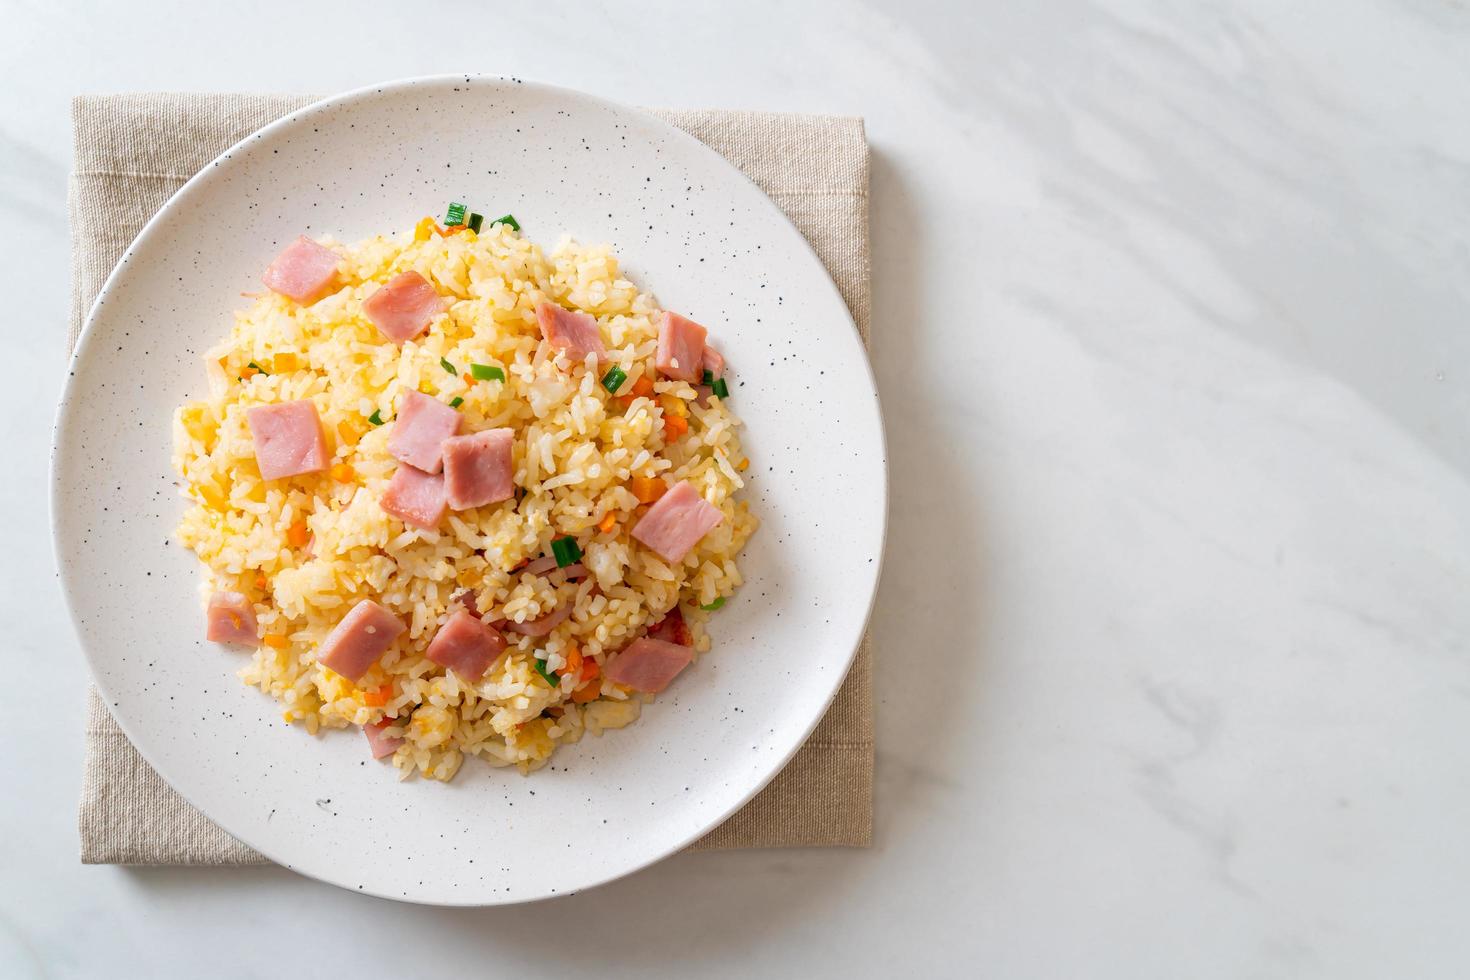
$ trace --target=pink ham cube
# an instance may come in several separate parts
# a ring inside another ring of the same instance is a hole
[[[400,345],[422,333],[433,319],[446,309],[447,305],[430,283],[416,271],[409,270],[398,274],[378,289],[361,304],[363,312],[386,338]]]
[[[317,661],[356,684],[405,630],[403,623],[389,611],[373,600],[361,600],[337,625],[318,648]]]
[[[686,481],[681,481],[656,501],[631,532],[632,536],[670,562],[680,563],[702,537],[721,523],[724,516],[720,510],[703,499],[693,485]]]
[[[257,641],[257,622],[252,604],[245,595],[235,592],[218,592],[209,598],[206,617],[207,621],[206,638],[211,642],[255,645]]]
[[[462,679],[473,682],[482,678],[503,655],[507,646],[506,640],[497,630],[461,609],[450,617],[438,631],[427,648],[426,655],[430,661],[453,670]]]
[[[703,326],[676,313],[664,312],[660,319],[655,364],[659,371],[667,377],[694,383],[701,380],[704,363],[705,341],[708,332]]]
[[[724,376],[725,364],[724,359],[721,354],[712,347],[705,345],[703,355],[703,370],[709,372],[712,380],[717,380]]]
[[[333,290],[336,284],[340,259],[336,252],[300,235],[297,240],[285,249],[271,264],[262,276],[262,280],[267,287],[304,305],[312,304]]]
[[[645,637],[635,641],[608,662],[605,672],[607,678],[617,684],[647,693],[659,693],[694,659],[691,647]]]
[[[514,496],[512,447],[515,433],[511,428],[498,428],[446,439],[443,444],[444,486],[448,505],[455,510],[464,510],[505,500]]]
[[[400,397],[397,414],[387,445],[388,452],[399,460],[427,473],[438,473],[442,466],[442,442],[457,433],[462,418],[459,412],[434,398],[415,390],[408,390]]]
[[[372,757],[377,760],[393,754],[405,742],[402,738],[387,736],[382,733],[393,724],[393,720],[385,719],[379,722],[364,725],[363,730],[369,744]]]
[[[583,362],[589,353],[596,354],[600,362],[607,359],[606,351],[596,319],[589,314],[566,310],[547,300],[537,304],[536,313],[539,327],[548,344],[559,353],[578,363]]]
[[[427,530],[436,529],[446,509],[445,478],[442,474],[427,474],[411,466],[401,465],[396,470],[380,500],[380,505],[383,511],[411,526]]]
[[[273,480],[327,469],[329,459],[317,409],[311,400],[301,400],[280,404],[254,407],[247,411],[247,422],[252,434],[257,464],[263,479]]]

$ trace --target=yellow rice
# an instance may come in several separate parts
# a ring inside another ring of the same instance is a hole
[[[710,649],[699,607],[731,595],[742,584],[735,557],[757,524],[737,495],[747,463],[737,439],[738,421],[718,397],[701,408],[694,387],[654,375],[657,301],[624,278],[607,246],[584,247],[565,239],[549,254],[505,225],[442,237],[421,223],[417,231],[333,248],[342,258],[338,291],[308,307],[267,291],[236,316],[229,338],[206,354],[211,396],[182,406],[175,415],[175,463],[191,503],[176,534],[206,565],[202,594],[239,590],[253,601],[263,640],[239,676],[281,702],[284,719],[316,732],[395,720],[385,734],[406,739],[391,760],[401,773],[450,780],[467,754],[527,772],[544,765],[558,744],[634,722],[645,698],[602,679],[599,699],[573,704],[570,676],[555,690],[536,672],[533,657],[560,671],[572,645],[600,664],[680,603],[700,652]],[[464,431],[513,427],[516,484],[525,499],[447,514],[436,531],[418,531],[385,514],[377,503],[397,463],[385,450],[391,424],[374,426],[369,416],[392,420],[399,393],[412,388],[448,402],[460,396]],[[486,620],[530,621],[569,601],[574,614],[545,638],[508,636],[510,654],[479,682],[469,683],[426,659],[423,652],[461,589],[471,589]],[[635,475],[690,481],[726,518],[674,567],[628,536],[639,502],[625,486]],[[320,414],[335,470],[269,482],[260,479],[245,416],[251,406],[310,398]],[[543,297],[598,318],[612,362],[628,374],[623,393],[645,374],[654,379],[654,397],[614,403],[593,360],[564,369],[543,355],[533,308]],[[345,613],[363,598],[375,599],[399,616],[409,629],[358,685],[316,663],[317,646]],[[409,268],[421,273],[452,305],[419,339],[399,347],[384,339],[361,312],[361,301],[392,276]],[[523,560],[538,557],[562,534],[582,540],[587,579],[553,586],[562,576],[512,574]],[[502,367],[506,381],[469,381],[470,363]],[[672,414],[687,419],[688,433],[666,442],[662,420]],[[593,527],[610,511],[618,520],[610,535]],[[289,543],[299,521],[310,535],[304,547]],[[389,685],[386,705],[369,704]]]

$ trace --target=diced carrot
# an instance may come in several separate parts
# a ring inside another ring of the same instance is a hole
[[[687,433],[689,426],[687,420],[681,417],[673,415],[666,415],[664,419],[665,439],[676,439]]]
[[[300,359],[296,353],[292,352],[281,352],[274,355],[272,361],[273,370],[277,372],[285,372],[297,370],[300,366]]]
[[[289,639],[283,635],[275,634],[267,634],[263,639],[263,643],[271,648],[279,650],[287,648],[290,643]]]
[[[600,684],[594,683],[600,677],[600,668],[596,661],[590,658],[584,658],[582,664],[578,687],[572,694],[572,700],[576,703],[587,703],[597,699],[600,695]]]
[[[742,458],[736,466],[737,471],[741,471],[742,472],[748,468],[750,462],[748,458]]]
[[[333,480],[344,483],[353,481],[355,475],[355,471],[349,464],[341,463],[336,463],[330,469],[330,474]]]
[[[453,235],[468,230],[468,226],[464,224],[458,224],[460,225],[447,226],[442,233],[445,236]]]
[[[250,364],[246,364],[240,371],[239,376],[242,379],[247,379],[252,378],[255,374],[260,373],[259,369]]]
[[[304,520],[298,520],[289,527],[287,533],[287,541],[290,546],[294,548],[300,548],[305,546],[309,539],[309,534],[307,526]]]
[[[635,381],[631,390],[631,394],[636,397],[651,397],[654,393],[654,385],[653,380],[646,374],[641,376]]]
[[[344,419],[337,424],[337,431],[343,444],[353,447],[367,430],[368,423],[359,417],[355,419]]]
[[[269,583],[267,577],[262,573],[258,572],[254,579],[254,585],[257,590],[264,591],[267,589]]]
[[[609,533],[616,527],[618,520],[616,512],[609,511],[597,524],[598,529],[603,533]]]
[[[634,476],[630,481],[628,486],[630,491],[640,503],[649,504],[658,500],[668,490],[667,485],[663,479],[655,477],[650,478]]]
[[[580,674],[583,666],[584,659],[579,650],[575,645],[571,645],[568,650],[565,656],[566,660],[566,672]]]
[[[373,707],[381,707],[386,705],[392,694],[393,688],[391,684],[386,684],[374,690],[365,692],[363,699],[365,705]]]

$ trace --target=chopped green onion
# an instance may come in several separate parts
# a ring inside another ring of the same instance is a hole
[[[380,426],[384,424],[384,421],[381,416],[381,409],[376,409],[369,417],[369,422],[375,426]]]
[[[714,380],[711,370],[705,369],[702,374],[701,384],[712,387]]]
[[[486,365],[475,363],[470,364],[470,371],[473,377],[478,380],[492,380],[505,381],[506,377],[502,369],[498,366]]]
[[[544,659],[533,659],[534,666],[538,674],[553,688],[557,688],[561,685],[559,676],[548,670]]]
[[[452,408],[457,408],[463,403],[464,399],[460,396],[456,396],[448,405]]]
[[[569,537],[562,537],[552,541],[552,550],[559,568],[565,568],[577,562],[583,556],[575,540]]]
[[[519,233],[521,227],[513,215],[507,214],[494,220],[491,224],[503,224],[509,226]]]
[[[619,367],[615,365],[605,374],[601,381],[602,386],[611,394],[615,394],[619,388],[627,378],[627,374]]]
[[[711,387],[714,395],[719,398],[724,399],[729,397],[728,387],[724,379],[720,378],[715,380]]]
[[[254,361],[249,361],[247,366],[262,375],[269,376],[269,373],[262,368]]]
[[[707,611],[713,611],[722,607],[726,601],[726,597],[719,597],[709,604],[705,604],[700,606],[701,609]]]
[[[454,365],[445,358],[441,357],[440,363],[442,368],[453,375],[457,376],[458,372]]]
[[[448,207],[445,222],[445,226],[456,226],[464,223],[467,208],[464,204],[457,202],[451,202]]]
[[[484,218],[480,213],[470,213],[468,220],[468,227],[477,233],[481,230]]]

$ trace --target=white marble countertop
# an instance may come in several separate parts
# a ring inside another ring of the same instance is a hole
[[[0,201],[8,372],[0,413],[10,472],[0,491],[9,537],[0,596],[9,674],[0,829],[0,976],[263,976],[339,962],[394,977],[422,962],[515,975],[1147,977],[1464,977],[1470,969],[1470,649],[1470,15],[1463,3],[1354,0],[1180,4],[1150,2],[827,4],[576,4],[34,3],[0,1]],[[447,912],[365,899],[276,870],[133,870],[79,866],[75,830],[85,672],[53,583],[45,513],[49,421],[62,379],[68,286],[65,204],[71,94],[135,89],[335,91],[390,77],[468,69],[522,75],[645,105],[734,107],[864,115],[873,147],[875,361],[891,431],[893,506],[887,568],[877,607],[879,725],[877,839],[874,849],[684,855],[616,884],[552,904]]]

